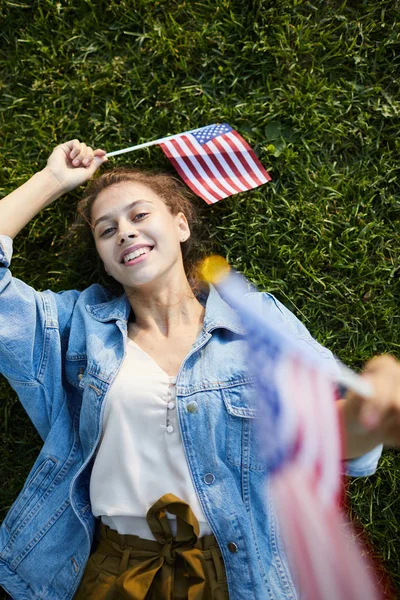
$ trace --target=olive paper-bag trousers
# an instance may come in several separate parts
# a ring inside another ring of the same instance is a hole
[[[90,557],[74,600],[229,600],[224,564],[216,539],[212,534],[199,538],[199,524],[189,505],[172,494],[165,494],[148,511],[146,518],[156,541],[146,540],[134,535],[121,535],[101,523],[99,543],[95,551]],[[170,529],[166,512],[177,516],[177,535],[173,537]]]

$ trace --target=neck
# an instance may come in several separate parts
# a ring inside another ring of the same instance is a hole
[[[153,289],[151,291],[145,287],[127,291],[127,295],[135,317],[134,325],[135,329],[143,330],[167,337],[172,333],[176,333],[188,326],[196,324],[201,327],[204,317],[204,309],[195,296],[186,277],[181,280],[157,290]]]

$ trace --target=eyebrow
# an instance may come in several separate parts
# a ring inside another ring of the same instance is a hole
[[[136,205],[142,203],[148,203],[152,204],[154,203],[148,200],[140,199],[135,201],[134,201],[125,207],[123,210],[127,212],[128,211]],[[98,224],[103,221],[109,220],[113,218],[113,214],[111,213],[107,213],[109,214],[104,215],[96,220],[94,224],[93,229],[95,229]]]

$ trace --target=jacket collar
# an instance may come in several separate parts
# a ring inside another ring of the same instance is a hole
[[[237,314],[222,298],[215,287],[210,284],[208,293],[202,294],[198,298],[201,303],[205,306],[206,310],[204,321],[204,329],[207,333],[214,329],[221,328],[227,329],[244,336],[246,332]]]
[[[207,292],[200,293],[198,297],[199,301],[206,309],[203,329],[207,332],[219,328],[224,328],[239,334],[244,335],[245,331],[237,314],[222,298],[214,286],[210,284]],[[85,306],[87,310],[95,320],[102,322],[114,320],[120,320],[127,321],[130,314],[131,306],[125,293],[120,296],[104,303],[89,305]]]

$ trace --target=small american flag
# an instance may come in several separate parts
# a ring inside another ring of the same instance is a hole
[[[375,583],[372,568],[362,555],[361,545],[354,543],[354,536],[340,509],[342,444],[335,402],[336,393],[335,376],[326,359],[321,359],[305,344],[280,329],[262,314],[259,295],[248,295],[248,285],[245,278],[231,271],[227,277],[215,285],[228,304],[236,310],[247,332],[249,372],[253,375],[257,400],[260,461],[269,468],[268,485],[281,529],[282,538],[302,599],[307,600],[377,600],[382,598]]]
[[[193,192],[205,200],[208,204],[212,204],[231,195],[257,187],[271,180],[271,178],[245,140],[226,123],[214,124],[172,137],[159,144],[161,148],[181,177]]]

